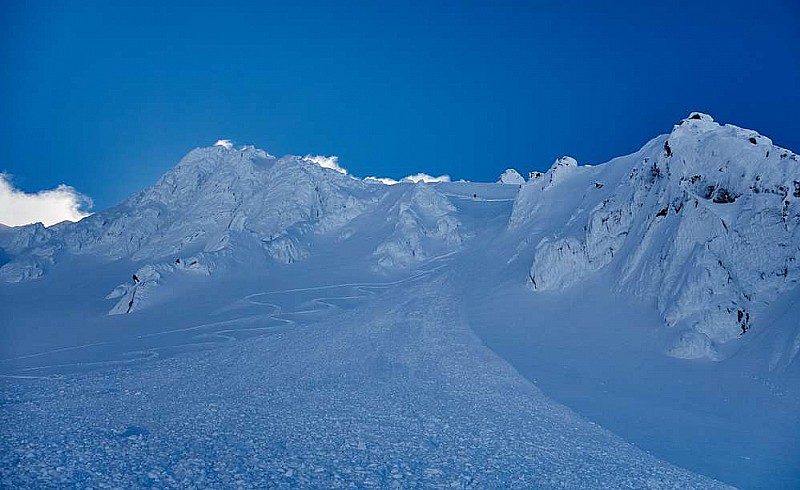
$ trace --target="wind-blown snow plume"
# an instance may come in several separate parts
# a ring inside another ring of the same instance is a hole
[[[27,193],[14,187],[10,180],[8,175],[0,174],[0,223],[12,226],[18,226],[40,222],[48,226],[64,221],[78,221],[89,215],[84,209],[91,207],[92,203],[90,198],[77,192],[74,188],[63,184],[53,189],[40,191],[35,193]]]
[[[368,182],[379,183],[386,185],[395,185],[400,182],[392,178],[384,177],[379,177],[369,176],[364,178],[364,181]]]
[[[338,156],[305,155],[304,159],[313,162],[321,167],[333,170],[343,174],[348,174],[347,170],[339,165],[338,160]]]

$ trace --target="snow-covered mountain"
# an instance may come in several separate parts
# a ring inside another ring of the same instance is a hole
[[[599,166],[579,166],[572,157],[560,157],[549,170],[527,182],[513,169],[506,170],[497,183],[524,185],[516,198],[508,229],[525,231],[523,245],[536,247],[528,281],[532,291],[560,290],[601,272],[614,288],[653,300],[677,339],[669,351],[676,357],[719,359],[760,320],[760,312],[783,293],[796,287],[800,272],[800,166],[797,155],[753,131],[715,123],[710,116],[694,112],[666,135],[652,139],[640,151]],[[252,146],[234,147],[231,143],[192,150],[152,187],[132,196],[118,206],[75,223],[64,223],[48,228],[38,225],[0,230],[0,242],[6,262],[0,269],[0,279],[9,282],[38,278],[67,254],[100,256],[110,260],[126,258],[140,265],[135,280],[124,282],[108,295],[119,302],[110,310],[115,313],[134,311],[162,275],[178,271],[207,274],[228,262],[273,260],[289,264],[309,256],[314,235],[335,234],[363,212],[383,212],[391,230],[370,258],[375,267],[403,268],[458,249],[468,235],[454,207],[435,185],[403,185],[400,192],[373,179],[362,180],[322,166],[309,157],[275,157]]]
[[[18,233],[8,234],[3,242],[4,250],[21,257],[0,269],[0,273],[7,282],[39,277],[60,252],[97,255],[115,259],[126,257],[136,260],[181,259],[209,264],[219,255],[235,255],[237,247],[261,247],[265,256],[288,263],[300,259],[307,253],[299,243],[299,237],[307,233],[319,233],[336,229],[360,213],[373,196],[368,184],[324,168],[302,157],[277,158],[251,146],[238,148],[228,145],[194,149],[151,187],[130,197],[120,205],[74,224],[65,223],[46,229],[38,225],[23,227]]]
[[[800,481],[794,466],[798,438],[785,435],[797,426],[800,337],[800,263],[800,157],[753,131],[715,123],[710,116],[693,112],[669,133],[654,138],[636,152],[592,167],[565,155],[526,181],[515,169],[506,170],[496,183],[451,182],[421,174],[399,181],[349,176],[333,159],[305,156],[275,157],[260,149],[225,142],[192,151],[152,186],[76,223],[0,228],[0,291],[4,324],[0,378],[35,384],[9,387],[14,404],[27,389],[48,398],[53,389],[78,395],[35,410],[0,409],[0,425],[26,427],[57,426],[61,432],[73,430],[70,420],[101,400],[124,424],[120,439],[103,432],[86,436],[101,449],[67,448],[54,459],[84,462],[84,451],[113,451],[132,437],[150,449],[130,456],[145,468],[162,464],[161,450],[183,437],[194,438],[182,425],[185,407],[210,407],[239,424],[245,412],[263,417],[259,424],[237,428],[231,465],[270,456],[269,465],[238,468],[248,475],[270,475],[261,486],[371,482],[386,487],[402,470],[384,468],[382,461],[412,461],[402,471],[415,485],[518,486],[707,487],[717,483],[654,458],[583,418],[593,419],[668,462],[733,483],[791,485]],[[181,420],[134,421],[139,394],[178,393],[168,412]],[[27,428],[0,444],[0,455],[25,451],[52,456],[53,439]],[[53,483],[52,475],[1,455],[2,467],[14,468],[0,484]],[[225,439],[224,427],[206,426],[201,411],[190,413],[207,440]],[[115,401],[120,367],[142,369],[126,375],[125,403]],[[98,366],[112,371],[109,377],[60,377]],[[151,444],[141,426],[173,431]],[[233,382],[213,383],[218,368]],[[765,406],[771,417],[762,424],[754,422]],[[112,480],[118,486],[143,485],[142,481]],[[177,478],[173,469],[147,471]],[[232,481],[214,479],[212,486],[233,486]],[[217,348],[204,358],[194,351]]]
[[[761,322],[761,311],[782,294],[796,287],[800,274],[800,157],[755,132],[730,125],[719,126],[709,115],[694,113],[676,125],[670,134],[653,139],[639,151],[597,167],[578,167],[572,158],[560,158],[548,172],[531,182],[517,197],[511,220],[511,227],[548,228],[538,244],[527,282],[534,291],[564,289],[593,275],[603,272],[607,285],[638,296],[654,299],[667,325],[679,334],[670,352],[677,357],[718,359],[726,355],[725,345],[734,343],[752,328],[770,328]]]

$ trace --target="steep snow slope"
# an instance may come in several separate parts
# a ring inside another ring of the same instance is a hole
[[[578,167],[572,159],[561,159],[545,174],[529,183],[517,199],[510,226],[543,231],[529,274],[529,286],[535,291],[565,289],[602,270],[609,284],[643,298],[654,298],[666,324],[674,329],[677,336],[669,352],[676,357],[722,359],[736,349],[738,339],[753,329],[770,328],[760,318],[765,307],[785,292],[795,288],[800,277],[800,164],[797,155],[774,145],[767,137],[730,125],[720,126],[708,116],[694,112],[667,136],[654,139],[638,152],[598,167]]]

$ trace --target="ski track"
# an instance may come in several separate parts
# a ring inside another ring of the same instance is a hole
[[[241,340],[232,334],[244,332],[257,332],[263,334],[279,331],[288,327],[296,327],[299,322],[286,316],[321,313],[339,309],[341,306],[328,302],[340,300],[361,300],[374,296],[378,291],[420,280],[444,268],[447,264],[442,262],[450,259],[458,252],[453,252],[429,259],[422,269],[405,278],[387,282],[363,282],[335,284],[252,293],[239,300],[255,306],[272,308],[271,312],[256,316],[266,322],[272,321],[283,325],[277,326],[226,328],[209,332],[200,333],[186,340],[198,340],[198,342],[186,342],[164,346],[121,352],[121,359],[51,364],[16,369],[6,373],[0,373],[0,378],[19,379],[45,379],[60,378],[67,371],[118,367],[153,361],[166,355],[211,348]],[[303,303],[320,307],[295,311],[285,311],[281,304],[256,300],[262,296],[274,296],[304,292],[333,290],[346,289],[360,294],[329,295],[313,298]],[[223,326],[234,325],[243,321],[253,320],[254,315],[246,315],[241,317],[136,336],[137,340],[147,339]],[[55,349],[32,354],[3,359],[0,363],[46,356],[65,352],[124,343],[125,341],[117,342],[97,342]],[[47,375],[31,375],[30,372],[55,371]],[[256,334],[245,338],[253,338],[260,335]]]

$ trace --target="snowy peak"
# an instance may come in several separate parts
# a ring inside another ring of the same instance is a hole
[[[763,307],[797,285],[800,275],[800,167],[796,154],[773,145],[770,140],[753,131],[715,123],[710,116],[694,112],[667,135],[652,140],[638,152],[597,167],[575,169],[573,164],[557,162],[541,179],[546,184],[526,186],[517,198],[511,224],[513,228],[552,230],[540,236],[529,275],[529,285],[534,291],[563,289],[601,273],[605,275],[605,281],[638,296],[655,299],[667,325],[677,334],[670,353],[677,357],[722,359],[741,344],[731,342],[749,332],[751,328],[769,328],[758,320]]]
[[[220,253],[234,259],[233,251],[260,249],[265,255],[281,262],[292,262],[305,256],[305,237],[335,229],[359,214],[373,198],[367,184],[303,157],[289,156],[277,158],[254,146],[217,145],[193,149],[152,186],[132,196],[118,206],[96,214],[80,222],[41,231],[15,232],[3,240],[5,250],[16,256],[0,270],[2,280],[17,281],[40,276],[64,253],[101,255],[112,259],[163,260],[206,254],[203,259],[211,261],[208,254],[217,254],[212,262],[218,263]]]
[[[564,168],[577,167],[577,161],[573,157],[567,156],[563,156],[555,160],[555,162],[551,165],[550,170],[552,172],[558,171],[559,169]]]
[[[548,186],[555,185],[562,181],[572,174],[578,167],[577,161],[573,158],[569,156],[562,156],[555,161],[545,175],[545,179]]]
[[[791,151],[775,146],[770,139],[754,131],[731,125],[719,125],[709,116],[699,113],[693,113],[675,127],[664,143],[664,151],[660,158],[653,161],[652,171],[660,174],[662,171],[686,191],[703,199],[709,199],[716,203],[732,203],[740,196],[750,193],[770,192],[778,195],[785,194],[793,187],[797,177],[798,156]]]
[[[509,184],[520,185],[525,183],[525,180],[519,172],[514,169],[510,168],[504,171],[500,176],[497,181],[497,183],[505,184]]]

